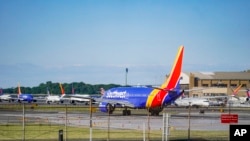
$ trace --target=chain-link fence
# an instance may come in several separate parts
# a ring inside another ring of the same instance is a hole
[[[18,140],[27,141],[40,140],[38,141],[47,140],[55,141],[59,140],[68,141],[76,140],[96,141],[103,140],[107,141],[112,140],[154,140],[152,141],[158,140],[162,141],[167,140],[183,139],[186,140],[190,138],[198,140],[207,140],[211,139],[222,140],[228,140],[229,132],[228,134],[229,124],[221,124],[220,115],[223,113],[227,112],[227,108],[199,109],[191,109],[189,114],[189,109],[183,108],[165,108],[160,116],[150,116],[145,109],[134,109],[131,116],[122,116],[122,109],[116,109],[116,112],[111,115],[99,112],[98,105],[94,105],[91,108],[84,105],[48,105],[26,104],[2,104],[0,113],[0,140],[7,141],[14,141]],[[250,119],[250,115],[244,111],[250,111],[244,108],[239,117],[239,124],[249,124]],[[230,112],[234,112],[232,108]],[[213,138],[208,136],[216,136]]]

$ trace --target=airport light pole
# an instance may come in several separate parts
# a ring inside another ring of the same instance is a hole
[[[125,86],[127,86],[127,80],[128,68],[126,68],[125,71]]]
[[[90,141],[92,141],[92,99],[90,97],[89,102],[90,100],[90,106],[89,104],[90,108],[90,110],[89,108],[90,112]]]

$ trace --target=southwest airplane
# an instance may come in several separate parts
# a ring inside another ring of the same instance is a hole
[[[33,95],[29,94],[23,94],[22,95],[20,86],[18,83],[18,96],[16,100],[20,103],[24,101],[29,102],[27,103],[36,102],[37,100],[33,98]]]
[[[172,69],[168,78],[161,86],[162,87],[155,88],[157,87],[120,87],[112,88],[104,92],[101,98],[91,98],[93,99],[98,102],[99,102],[99,107],[100,111],[105,112],[112,114],[116,107],[121,107],[125,108],[123,111],[123,115],[131,115],[131,111],[127,109],[129,108],[136,109],[147,109],[151,114],[152,115],[159,115],[159,114],[163,109],[164,105],[167,105],[174,101],[180,96],[183,94],[184,90],[181,89],[180,86],[179,82],[181,77],[180,76],[182,69],[182,63],[184,51],[184,47],[180,46],[175,60]]]

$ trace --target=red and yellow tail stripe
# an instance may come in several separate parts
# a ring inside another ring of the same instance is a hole
[[[233,91],[233,95],[236,95],[241,88],[242,86],[242,84],[240,85],[235,89]]]
[[[62,95],[66,93],[65,92],[63,88],[61,83],[59,83],[60,89],[61,89],[61,93]]]
[[[176,57],[170,74],[167,80],[161,85],[161,89],[170,90],[171,90],[176,87],[177,84],[180,78],[181,71],[182,69],[182,63],[184,50],[184,46],[180,46]],[[161,106],[164,100],[164,99],[168,93],[169,92],[157,89],[154,89],[150,94],[148,97],[146,104],[147,109],[148,108],[152,107],[156,107]]]
[[[18,83],[18,95],[22,94],[21,93],[20,83]]]

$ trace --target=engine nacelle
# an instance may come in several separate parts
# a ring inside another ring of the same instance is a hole
[[[108,113],[108,111],[111,115],[115,109],[115,106],[112,106],[110,103],[102,102],[100,103],[99,104],[99,110],[102,112]]]

